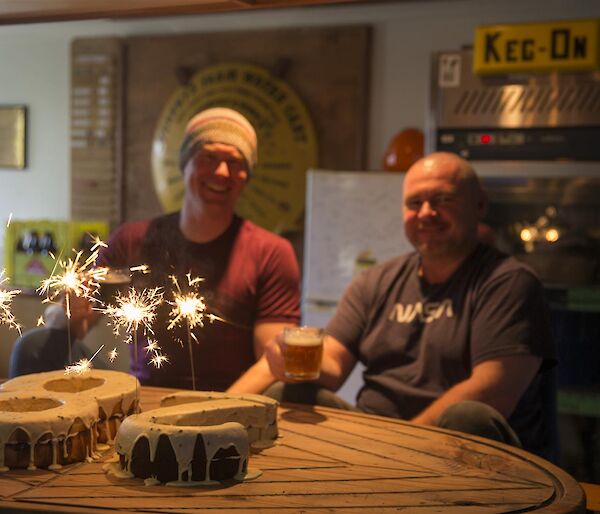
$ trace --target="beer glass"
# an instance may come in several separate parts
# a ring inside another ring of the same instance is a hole
[[[128,268],[109,268],[104,280],[100,282],[99,296],[101,301],[106,304],[112,304],[119,293],[123,295],[126,294],[131,282],[131,274]]]
[[[284,328],[283,337],[283,348],[285,372],[285,377],[296,380],[314,380],[319,378],[323,352],[323,343],[324,331],[320,328],[303,326],[305,327],[288,327]]]

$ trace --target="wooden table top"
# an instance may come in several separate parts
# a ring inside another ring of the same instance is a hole
[[[525,512],[561,513],[585,512],[585,495],[576,481],[562,470],[524,451],[482,439],[387,418],[330,409],[287,405],[280,407],[279,420],[280,438],[277,445],[250,456],[249,467],[262,470],[262,475],[253,481],[192,488],[145,486],[141,479],[117,479],[104,473],[101,462],[73,464],[58,471],[38,470],[15,470],[0,475],[0,512],[66,512],[97,513],[112,510],[123,512],[184,513],[220,511],[242,514],[307,512],[314,513],[368,512],[383,513],[401,510],[426,514]],[[171,390],[142,387],[141,400],[144,410],[157,407],[160,397]],[[102,460],[110,457],[112,450],[107,450]]]

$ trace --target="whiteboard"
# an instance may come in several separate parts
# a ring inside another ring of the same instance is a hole
[[[307,303],[335,304],[354,276],[367,267],[412,250],[411,244],[405,239],[402,216],[402,187],[404,174],[389,172],[344,172],[320,170],[309,170],[307,178],[303,288],[303,306],[308,308]]]

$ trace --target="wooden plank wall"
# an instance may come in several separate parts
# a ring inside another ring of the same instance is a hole
[[[320,167],[344,170],[364,169],[366,163],[365,140],[367,129],[367,109],[370,66],[369,58],[370,30],[365,26],[302,28],[252,31],[132,37],[125,39],[127,79],[126,89],[125,178],[125,195],[124,218],[128,220],[156,216],[161,212],[152,181],[150,164],[151,144],[158,117],[167,100],[187,78],[204,67],[220,63],[236,61],[262,66],[294,88],[307,107],[314,121],[318,139]]]
[[[89,219],[107,221],[113,225],[121,222],[122,162],[122,97],[123,77],[122,42],[116,38],[74,39],[71,49],[71,219],[85,220]]]

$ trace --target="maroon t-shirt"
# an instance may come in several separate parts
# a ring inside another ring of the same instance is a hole
[[[196,388],[204,390],[224,390],[230,385],[255,362],[253,346],[253,331],[256,324],[271,322],[298,323],[300,318],[299,269],[293,249],[288,241],[237,216],[229,227],[219,238],[207,243],[194,243],[186,240],[179,228],[179,212],[150,220],[127,223],[118,228],[108,241],[109,246],[100,253],[99,264],[104,266],[123,267],[147,264],[151,270],[150,274],[133,273],[134,286],[144,288],[163,286],[166,300],[172,300],[173,285],[169,275],[175,274],[183,290],[187,284],[186,274],[204,279],[199,285],[199,291],[204,297],[208,313],[216,314],[227,321],[205,322],[204,327],[196,326],[193,332],[199,344],[193,343]],[[154,335],[170,362],[159,370],[148,364],[149,359],[140,342],[138,350],[138,364],[132,367],[144,384],[183,388],[192,388],[186,326],[167,330],[172,305],[164,302],[153,325]]]

